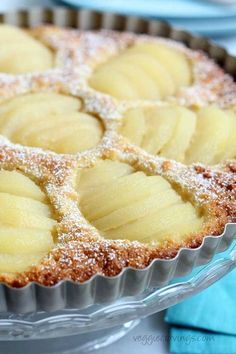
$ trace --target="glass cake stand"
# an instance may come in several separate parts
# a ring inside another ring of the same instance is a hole
[[[159,289],[155,289],[149,290],[135,297],[127,297],[108,305],[94,305],[82,310],[64,310],[56,312],[39,312],[27,314],[0,313],[0,353],[20,354],[73,354],[84,353],[107,346],[124,336],[130,331],[139,323],[140,319],[165,309],[205,289],[228,273],[236,267],[236,243],[229,250],[211,261],[207,266],[202,267],[187,277],[177,280],[173,283]]]

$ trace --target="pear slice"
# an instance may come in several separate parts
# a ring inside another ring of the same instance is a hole
[[[65,126],[65,116],[49,115],[51,114],[49,114],[40,119],[38,119],[35,123],[34,121],[30,124],[27,122],[21,124],[14,132],[11,136],[11,139],[17,143],[18,143],[29,146],[37,146],[36,141],[38,137],[39,139],[43,136],[45,132],[51,129],[55,130],[55,126],[59,124],[64,124]],[[43,144],[39,145],[40,146]]]
[[[52,217],[52,213],[50,207],[47,203],[45,195],[37,185],[29,178],[17,171],[12,171],[0,170],[0,263],[0,272],[20,272],[25,270],[31,266],[38,263],[43,256],[53,247],[54,243],[53,236],[56,231],[56,222]]]
[[[135,108],[128,111],[127,111],[124,117],[123,125],[122,126],[120,132],[121,134],[129,139],[129,141],[139,146],[141,146],[142,141],[144,135],[147,128],[146,119],[143,108]]]
[[[94,220],[103,216],[109,213],[118,208],[123,207],[133,202],[137,201],[141,199],[145,196],[152,194],[154,188],[157,188],[159,191],[160,186],[166,181],[162,181],[161,177],[156,176],[145,178],[145,174],[142,172],[137,172],[133,174],[119,179],[116,184],[112,184],[101,190],[96,194],[89,198],[87,197],[81,200],[81,205],[85,214],[90,220]],[[119,198],[116,196],[119,195]]]
[[[103,184],[110,184],[114,180],[118,178],[129,174],[134,171],[132,167],[125,163],[118,162],[107,160],[99,161],[94,167],[83,170],[79,177],[77,182],[79,186],[79,190],[84,194],[91,189],[93,195],[92,189],[98,185],[99,190]]]
[[[28,34],[22,30],[12,26],[6,25],[0,25],[0,71],[8,73],[17,74],[36,71],[46,70],[52,67],[54,63],[54,55],[52,51],[39,41],[35,39]]]
[[[56,223],[57,222],[52,219],[47,217],[41,216],[32,212],[31,213],[23,210],[20,210],[16,208],[11,208],[5,207],[0,209],[0,222],[6,224],[16,227],[29,228],[36,228],[42,230],[52,230]]]
[[[57,140],[53,145],[52,149],[53,151],[57,151],[59,153],[71,153],[71,154],[84,151],[88,149],[92,148],[98,144],[101,139],[102,135],[101,127],[100,126],[96,127],[91,126],[91,128],[87,127],[83,129],[83,127],[77,127],[77,129],[74,129],[73,133],[70,135],[68,134],[62,138]]]
[[[166,96],[173,95],[176,90],[176,86],[170,74],[161,63],[154,58],[154,57],[147,53],[140,51],[134,53],[128,49],[124,54],[118,57],[117,61],[120,60],[124,62],[130,63],[131,66],[134,63],[141,69],[150,77],[155,81],[159,88],[161,93],[161,97],[163,98]]]
[[[25,176],[21,173],[15,171],[11,171],[1,170],[0,173],[0,192],[8,193],[19,196],[31,198],[38,201],[45,202],[45,197],[42,191],[41,190],[32,180]]]
[[[89,85],[96,90],[113,96],[118,99],[137,99],[138,97],[137,92],[134,86],[126,76],[109,68],[100,72],[99,70],[93,74],[89,80]]]
[[[155,68],[156,75],[154,77],[150,75],[149,77],[153,79],[159,89],[160,94],[160,98],[164,98],[168,96],[173,95],[175,91],[175,86],[173,81],[170,75],[163,65],[161,64],[150,56],[147,55],[147,64],[151,67]],[[142,69],[143,67],[143,65],[140,65],[140,67],[139,66],[139,61],[134,60],[135,65],[139,68],[145,73],[145,70]],[[151,99],[152,97],[150,94],[147,98]],[[145,85],[145,81],[143,81],[143,85]],[[158,96],[156,96],[152,98],[158,98]]]
[[[3,273],[16,273],[24,271],[28,269],[33,266],[37,265],[40,261],[45,255],[45,253],[37,253],[29,255],[30,254],[24,255],[21,254],[17,255],[1,253],[0,254],[0,272]]]
[[[71,101],[67,102],[63,102],[63,95],[60,103],[55,100],[52,102],[43,101],[35,103],[36,102],[29,102],[22,105],[6,112],[3,116],[0,116],[0,128],[2,134],[8,137],[20,127],[24,124],[32,122],[34,124],[38,120],[48,115],[65,113],[66,114],[70,113],[73,107],[69,109],[68,105]],[[60,96],[58,100],[60,102]]]
[[[14,255],[21,254],[29,254],[40,252],[48,252],[53,246],[53,240],[51,232],[43,230],[34,229],[30,229],[7,227],[3,225],[0,225],[0,237],[1,241],[0,246],[0,253],[16,254]]]
[[[41,216],[49,217],[51,216],[51,212],[48,206],[48,205],[45,204],[41,202],[30,198],[19,196],[13,195],[8,193],[4,193],[0,192],[0,204],[1,208],[4,208],[24,210],[26,212],[33,213],[37,214]]]
[[[228,115],[229,115],[230,123],[230,131],[226,146],[224,150],[223,149],[221,153],[219,156],[219,161],[222,160],[236,158],[236,112],[235,112],[232,110],[228,110],[224,112]]]
[[[53,67],[53,57],[51,51],[39,42],[38,43],[31,41],[25,41],[25,43],[18,43],[14,42],[10,43],[4,43],[4,46],[1,46],[0,53],[0,71],[3,72],[13,74],[18,74],[37,71],[43,71]],[[28,58],[30,57],[30,60],[22,60],[22,58]]]
[[[143,140],[141,146],[147,151],[153,154],[158,154],[161,150],[165,144],[167,144],[173,135],[177,122],[177,112],[171,107],[154,107],[145,109],[145,115],[147,123],[147,129]]]
[[[189,146],[195,131],[196,123],[196,114],[187,109],[183,107],[175,107],[174,109],[177,114],[177,124],[174,131],[172,136],[166,144],[162,147],[160,155],[169,158],[179,161],[183,162],[184,160],[186,151]]]
[[[214,106],[208,106],[210,107],[205,107],[199,110],[198,115],[196,131],[193,141],[188,150],[186,155],[186,159],[187,163],[196,162],[200,162],[208,164],[213,164],[218,162],[221,152],[225,150],[230,132],[231,128],[230,123],[230,119],[229,115],[222,110]]]
[[[59,107],[58,113],[69,112],[73,112],[79,110],[81,107],[81,101],[77,98],[56,93],[50,92],[46,92],[42,93],[38,93],[28,94],[17,96],[9,100],[3,102],[0,106],[0,118],[1,116],[0,123],[2,120],[3,115],[12,111],[13,113],[17,109],[21,108],[23,106],[41,103],[42,102],[47,103],[50,113],[53,109],[54,106],[57,110]],[[34,113],[35,114],[37,113],[37,109]],[[36,106],[33,109],[35,110]],[[41,112],[38,113],[41,114]]]
[[[202,224],[202,220],[197,217],[195,210],[190,203],[177,203],[157,211],[157,212],[149,215],[131,223],[129,223],[113,230],[106,231],[106,235],[111,238],[126,238],[130,240],[136,240],[141,241],[146,238],[158,241],[171,236],[178,240],[182,239],[190,233],[199,230]]]
[[[156,42],[157,43],[139,43],[129,49],[134,53],[144,53],[148,54],[157,60],[171,75],[173,79],[178,86],[186,86],[191,84],[192,79],[192,75],[190,63],[187,58],[185,54],[178,50],[172,47]]]
[[[152,77],[151,77],[142,70],[138,65],[134,65],[130,63],[126,63],[121,60],[114,63],[111,63],[109,66],[110,69],[114,70],[114,72],[119,72],[125,76],[133,85],[134,86],[137,93],[137,98],[146,99],[155,99],[160,98],[160,91],[159,87],[155,82]],[[163,91],[165,90],[167,85],[163,85]]]
[[[154,213],[159,209],[169,206],[179,201],[180,197],[170,188],[166,190],[154,191],[152,195],[139,201],[133,203],[129,205],[122,208],[118,209],[107,215],[94,221],[94,226],[103,231],[107,231],[121,226],[136,220],[145,216],[150,215]]]
[[[30,38],[31,38],[26,32],[19,28],[15,26],[13,26],[6,24],[0,24],[0,43],[8,42],[8,43],[17,41],[16,40],[16,38],[19,40],[23,41],[27,41],[29,37]]]

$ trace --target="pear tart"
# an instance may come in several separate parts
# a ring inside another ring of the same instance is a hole
[[[173,41],[133,34],[108,31],[88,32],[46,26],[25,31],[8,26],[0,26],[0,236],[0,280],[12,286],[21,287],[32,281],[51,286],[64,279],[84,282],[96,274],[111,276],[118,275],[125,267],[144,268],[155,259],[172,259],[182,247],[197,248],[207,235],[221,235],[227,222],[235,222],[236,216],[236,114],[235,83],[227,74],[201,52],[193,51]]]

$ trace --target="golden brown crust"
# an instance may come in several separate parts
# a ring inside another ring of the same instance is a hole
[[[59,68],[53,69],[45,73],[21,75],[17,76],[0,74],[0,93],[3,100],[23,93],[49,90],[66,93],[80,97],[84,103],[84,110],[96,114],[103,120],[106,131],[100,144],[94,149],[75,155],[60,155],[40,149],[24,147],[13,144],[1,136],[0,141],[0,169],[20,170],[39,184],[48,197],[58,219],[58,241],[53,250],[44,258],[40,264],[23,273],[11,276],[4,274],[0,274],[0,280],[18,288],[32,281],[47,285],[52,285],[63,279],[68,279],[84,282],[97,273],[109,276],[117,275],[123,268],[129,266],[139,269],[146,267],[155,258],[167,259],[173,258],[181,247],[197,248],[206,235],[221,235],[227,222],[235,222],[236,214],[236,165],[234,161],[226,162],[219,166],[209,167],[197,164],[190,166],[150,155],[141,149],[130,144],[117,133],[122,113],[131,105],[166,104],[162,101],[120,102],[107,95],[96,92],[86,85],[86,81],[93,67],[110,55],[138,40],[155,40],[146,36],[139,37],[129,33],[120,34],[106,31],[100,33],[70,31],[51,27],[42,27],[30,32],[56,51]],[[205,219],[204,226],[200,233],[189,235],[188,239],[179,243],[169,240],[155,246],[124,240],[107,240],[100,236],[98,232],[83,216],[78,207],[78,195],[74,185],[74,177],[79,169],[94,165],[97,160],[106,158],[127,162],[136,168],[150,174],[158,174],[167,179],[171,184],[187,193],[193,204],[204,213]],[[193,63],[195,79],[192,86],[181,90],[176,98],[180,104],[201,105],[217,101],[222,107],[235,105],[236,89],[232,79],[202,53],[194,52],[174,43],[170,43],[186,53]]]

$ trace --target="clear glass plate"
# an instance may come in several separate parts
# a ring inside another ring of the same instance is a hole
[[[123,336],[129,331],[135,327],[140,319],[167,308],[205,289],[228,273],[236,267],[236,243],[228,251],[223,253],[206,266],[199,269],[187,277],[177,280],[173,283],[162,288],[142,293],[138,296],[124,298],[110,305],[91,306],[84,310],[65,310],[51,313],[41,312],[26,314],[22,315],[10,313],[4,313],[0,314],[0,353],[8,352],[13,353],[35,354],[42,353],[62,353],[64,354],[81,353],[100,348],[110,344]]]

